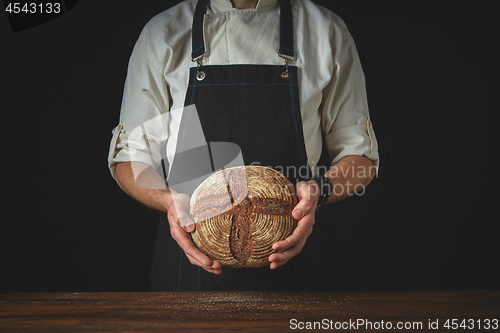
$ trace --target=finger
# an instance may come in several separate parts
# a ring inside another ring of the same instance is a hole
[[[181,211],[187,211],[189,210],[189,206],[190,198],[187,194],[181,193],[171,193],[171,194],[168,198],[168,210]]]
[[[304,198],[293,208],[292,215],[296,220],[300,220],[305,216],[310,213],[314,213],[317,205],[317,198],[316,200],[312,200]]]
[[[171,205],[168,210],[168,214],[169,220],[170,222],[170,220],[183,227],[186,232],[194,232],[195,228],[195,224],[194,222],[189,215],[184,209],[183,204],[179,203],[180,204],[171,204]]]
[[[195,230],[195,224],[193,223],[189,223],[184,226],[183,227],[184,230],[189,233],[193,233]]]
[[[211,273],[218,274],[222,274],[222,271],[220,263],[213,261],[204,254],[193,244],[192,239],[189,233],[195,231],[195,223],[187,213],[183,210],[186,206],[185,204],[190,199],[186,194],[184,197],[178,195],[177,205],[172,204],[168,214],[168,219],[171,231],[171,235],[185,253],[191,263],[204,269]]]
[[[307,238],[311,233],[313,228],[314,222],[314,215],[309,214],[300,220],[297,226],[292,234],[284,240],[275,243],[272,247],[275,251],[285,250],[290,248],[302,240],[300,239]]]
[[[176,207],[177,211],[183,211],[188,212],[189,210],[190,197],[187,194],[181,193],[174,196],[174,203]]]
[[[213,261],[212,266],[209,267],[207,266],[202,265],[197,259],[186,253],[186,255],[190,261],[193,265],[196,265],[202,268],[208,272],[211,273],[218,275],[222,274],[222,267],[220,263],[216,261]]]
[[[316,210],[317,200],[319,196],[319,188],[315,182],[306,183],[304,182],[300,182],[297,186],[297,193],[299,200],[298,204],[293,208],[292,215],[295,219],[299,220],[301,219],[310,212]]]
[[[316,182],[315,181],[311,181],[307,182],[302,181],[298,183],[296,187],[297,191],[297,195],[300,201],[301,200],[306,199],[306,200],[313,201],[320,195],[320,188]]]
[[[195,231],[195,224],[194,222],[188,214],[184,212],[181,212],[178,214],[179,224],[186,232],[190,233]]]
[[[270,267],[271,269],[275,269],[282,266],[292,258],[296,256],[301,253],[303,247],[304,247],[306,241],[306,237],[303,240],[294,246],[281,253],[276,253],[272,254],[269,258],[270,263],[271,261]]]
[[[222,269],[220,263],[213,261],[200,251],[194,245],[190,236],[190,235],[181,228],[173,226],[172,235],[174,239],[185,253],[188,258],[193,265],[196,265],[210,272],[218,275],[222,274]]]
[[[269,260],[272,263],[284,264],[284,263],[300,253],[301,249],[299,245],[290,248],[283,252],[279,253],[274,253],[270,255]]]
[[[207,256],[197,249],[193,243],[190,235],[182,228],[171,225],[171,233],[173,238],[184,251],[188,255],[197,260],[200,266],[207,267],[211,267],[213,263]]]

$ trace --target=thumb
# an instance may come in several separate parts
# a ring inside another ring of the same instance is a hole
[[[188,221],[188,224],[184,225],[183,228],[186,232],[191,233],[195,231],[195,224],[191,222],[190,224]]]

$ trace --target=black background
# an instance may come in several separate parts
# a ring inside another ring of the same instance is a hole
[[[497,289],[499,285],[496,187],[498,183],[497,161],[497,74],[493,59],[498,32],[492,2],[368,1],[336,0],[317,2],[339,14],[346,22],[356,42],[366,76],[371,116],[380,147],[380,173],[363,196],[351,198],[329,207],[320,213],[329,216],[329,224],[317,225],[298,260],[309,273],[330,284],[330,290],[380,290]],[[125,291],[146,290],[159,215],[133,201],[118,188],[107,169],[107,155],[112,129],[117,125],[128,60],[140,32],[149,19],[180,1],[108,1],[82,0],[70,12],[48,23],[17,33],[12,33],[5,13],[0,15],[2,83],[1,95],[4,196],[2,205],[0,291]],[[308,255],[316,258],[308,263],[304,260]]]

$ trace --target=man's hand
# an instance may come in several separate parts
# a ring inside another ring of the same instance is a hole
[[[189,208],[189,203],[190,199],[188,195],[184,194],[178,194],[174,192],[171,192],[168,201],[168,219],[170,226],[171,235],[185,253],[192,264],[200,267],[211,273],[219,275],[223,273],[219,262],[213,261],[195,247],[189,234],[195,230],[195,224],[188,214]]]
[[[303,182],[304,181],[297,183],[297,194],[299,201],[292,213],[293,216],[298,222],[297,226],[292,235],[286,239],[278,242],[273,245],[273,249],[282,253],[273,253],[269,258],[271,269],[275,269],[283,265],[289,260],[300,253],[307,239],[312,232],[315,221],[315,213],[320,192],[319,187],[315,181]]]
[[[164,181],[153,168],[140,162],[121,162],[116,165],[115,170],[115,176],[118,183],[122,189],[132,197],[147,206],[167,214],[172,237],[186,254],[192,264],[196,265],[214,274],[222,274],[221,264],[211,260],[196,248],[189,233],[195,231],[195,225],[188,213],[189,209],[189,196],[185,194],[179,194],[167,187]],[[134,176],[134,168],[138,176]]]

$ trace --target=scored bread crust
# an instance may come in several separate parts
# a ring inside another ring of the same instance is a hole
[[[292,217],[292,211],[297,203],[297,198],[294,186],[284,175],[271,168],[260,166],[246,166],[230,168],[216,172],[199,185],[192,195],[190,203],[190,215],[196,223],[195,231],[191,234],[193,242],[201,252],[205,253],[211,260],[218,261],[223,268],[250,267],[261,267],[269,265],[268,257],[275,252],[271,247],[274,243],[285,239],[292,234],[298,222]]]

